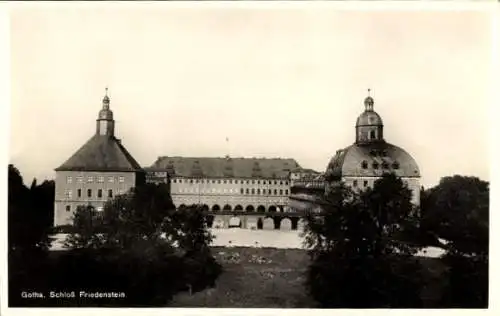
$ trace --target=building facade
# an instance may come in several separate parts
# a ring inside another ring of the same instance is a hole
[[[195,157],[159,157],[153,165],[146,169],[148,182],[164,182],[170,184],[170,191],[174,204],[179,207],[195,204],[202,205],[206,210],[214,213],[221,212],[289,212],[289,200],[291,184],[291,175],[294,170],[301,169],[298,163],[293,159],[269,158]]]
[[[71,224],[73,216],[78,206],[83,205],[91,205],[101,212],[106,201],[117,195],[125,193],[132,188],[145,181],[145,174],[141,167],[123,145],[120,140],[116,138],[114,133],[115,123],[110,106],[110,100],[107,93],[102,102],[102,108],[99,112],[96,122],[96,133],[64,163],[56,169],[55,192],[54,226]]]

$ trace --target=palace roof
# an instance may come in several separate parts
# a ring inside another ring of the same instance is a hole
[[[164,156],[158,158],[156,162],[149,168],[144,168],[148,171],[166,171],[170,176],[187,177],[224,178],[234,177],[235,178],[288,178],[291,172],[301,166],[293,159],[275,158],[243,158],[221,157],[172,157]]]

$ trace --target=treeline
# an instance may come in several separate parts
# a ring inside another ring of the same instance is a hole
[[[53,226],[55,185],[54,181],[45,181],[38,186],[36,178],[33,180],[30,187],[26,186],[18,169],[12,165],[8,165],[8,227],[9,251],[40,250],[45,250],[49,245],[48,235],[51,231]]]
[[[36,229],[27,232],[29,238],[22,233],[38,223],[39,215],[34,215],[39,211],[38,200],[26,198],[31,191],[25,187],[18,170],[9,165],[9,306],[89,306],[134,307],[166,306],[176,293],[183,291],[195,292],[213,286],[222,269],[212,256],[209,246],[213,236],[206,230],[205,220],[201,208],[195,207],[184,208],[176,211],[166,185],[145,184],[106,203],[103,212],[97,212],[92,206],[82,205],[76,210],[72,230],[65,242],[67,251],[48,251],[50,229]],[[103,298],[79,297],[80,290],[89,293],[116,293],[119,297]],[[49,298],[50,291],[68,293],[74,292],[75,297]],[[45,298],[23,298],[23,293],[34,292],[43,293]],[[17,232],[13,229],[23,229]]]
[[[435,308],[488,308],[489,188],[488,183],[474,177],[455,176],[443,178],[437,186],[428,190],[422,190],[421,208],[411,204],[411,192],[401,180],[393,175],[386,175],[375,183],[374,188],[361,192],[355,192],[343,185],[334,188],[327,197],[327,205],[322,216],[308,215],[305,237],[310,250],[311,264],[308,270],[306,286],[310,294],[323,308],[409,308],[430,307],[423,294],[437,280],[429,280],[430,259],[414,256],[417,252],[427,246],[441,247],[446,253],[438,261],[444,268],[437,279],[440,284],[439,294],[431,306]]]

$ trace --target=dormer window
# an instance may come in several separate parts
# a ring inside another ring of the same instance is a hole
[[[362,167],[363,169],[367,169],[368,167],[368,165],[367,161],[363,161],[362,163]]]
[[[378,169],[379,165],[377,162],[374,162],[372,165],[372,166],[374,169]]]
[[[383,170],[384,169],[388,169],[389,167],[389,166],[385,161],[382,165]]]
[[[399,163],[398,162],[394,162],[392,166],[394,170],[395,169],[399,169]]]

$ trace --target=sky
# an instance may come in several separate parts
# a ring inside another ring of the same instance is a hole
[[[54,178],[56,169],[95,133],[95,122],[107,86],[115,119],[117,136],[142,166],[150,166],[159,156],[238,157],[273,157],[294,158],[303,167],[323,171],[336,151],[353,144],[356,118],[364,109],[363,101],[369,87],[375,102],[375,109],[383,118],[385,140],[403,148],[413,156],[419,165],[424,187],[436,185],[441,177],[457,174],[477,176],[489,181],[489,107],[491,99],[492,39],[492,22],[488,13],[479,11],[394,11],[340,10],[333,8],[251,8],[221,7],[175,8],[146,6],[120,9],[91,6],[75,9],[69,6],[17,8],[10,14],[11,96],[9,162],[18,166],[27,184],[34,176],[40,180]]]

